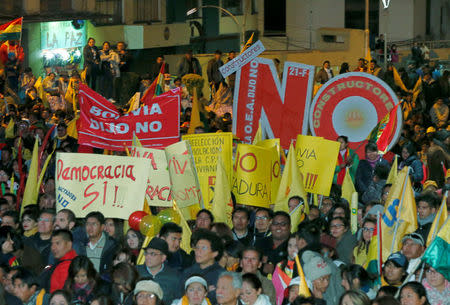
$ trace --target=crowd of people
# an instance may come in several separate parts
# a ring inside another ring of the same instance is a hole
[[[215,221],[211,212],[203,208],[189,224],[192,232],[190,243],[193,250],[188,254],[180,247],[183,231],[179,224],[170,222],[163,225],[158,234],[144,247],[144,237],[138,230],[127,229],[127,221],[105,217],[101,211],[91,212],[81,220],[69,209],[55,210],[55,153],[45,173],[37,202],[21,209],[21,203],[35,137],[39,137],[42,163],[52,152],[104,152],[79,145],[67,127],[76,115],[77,84],[82,81],[108,98],[114,98],[121,87],[120,73],[128,71],[131,55],[121,41],[113,51],[109,42],[104,42],[100,51],[96,48],[94,39],[90,38],[83,52],[85,68],[83,72],[50,71],[39,85],[31,69],[22,67],[24,56],[22,48],[14,42],[7,42],[7,48],[0,48],[0,59],[4,68],[0,72],[0,98],[6,100],[2,109],[0,176],[1,189],[0,208],[0,305],[67,305],[71,304],[116,305],[237,305],[367,304],[449,305],[450,295],[449,280],[431,266],[422,263],[418,269],[413,268],[424,252],[431,225],[445,193],[450,187],[450,134],[448,130],[449,72],[439,70],[433,63],[416,60],[414,64],[398,71],[408,91],[402,90],[394,80],[393,61],[384,72],[376,60],[360,59],[355,71],[366,72],[384,79],[400,97],[405,119],[401,138],[391,152],[381,156],[375,143],[368,143],[362,161],[348,146],[348,137],[339,136],[340,149],[330,196],[320,196],[318,206],[311,204],[310,198],[292,197],[286,204],[291,212],[301,205],[309,205],[309,214],[299,223],[292,223],[289,213],[235,203],[231,218],[232,226]],[[414,188],[418,217],[418,230],[402,237],[402,250],[391,254],[384,263],[381,276],[367,271],[369,245],[376,225],[376,214],[384,210],[392,184],[386,183],[395,154],[398,155],[398,170],[408,165],[410,178]],[[176,76],[172,77],[163,56],[159,56],[151,70],[140,82],[142,95],[163,70],[165,90],[175,87],[182,87],[181,131],[187,131],[190,121],[192,99],[182,78],[189,74],[203,75],[199,60],[188,50],[176,68]],[[196,132],[231,131],[232,116],[230,112],[218,114],[208,110],[208,98],[202,97],[203,126],[199,126]],[[349,203],[341,197],[341,188],[346,169],[350,172],[360,198],[357,234],[351,232]],[[216,51],[207,68],[207,81],[213,91],[234,90],[235,74],[224,79],[218,69],[224,64],[222,51]],[[340,71],[333,71],[328,60],[314,77],[318,84],[324,84],[335,75],[351,71],[349,63],[343,63]],[[297,257],[303,268],[310,296],[304,295],[305,288],[296,263]],[[416,96],[410,91],[421,78],[421,93]],[[144,264],[137,265],[140,249],[144,250]],[[57,126],[47,141],[46,134],[53,126]],[[152,213],[156,215],[161,208],[152,206]],[[231,60],[238,54],[230,52],[227,60]],[[284,285],[277,285],[281,277]]]

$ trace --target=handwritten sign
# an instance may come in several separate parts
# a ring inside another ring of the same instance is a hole
[[[161,150],[133,146],[130,152],[131,156],[134,157],[146,159],[150,164],[150,168],[145,197],[149,206],[161,206],[172,207],[172,202],[170,178],[168,168],[165,151]]]
[[[196,204],[203,208],[203,200],[191,150],[187,141],[181,141],[165,148],[165,150],[172,188],[172,197],[180,208],[191,206]]]
[[[232,183],[232,191],[236,198],[237,203],[240,204],[265,207],[269,207],[271,200],[271,181],[272,159],[272,151],[264,148],[253,145],[239,144],[237,148],[235,163],[233,167],[234,176]]]
[[[329,194],[339,151],[339,142],[328,140],[318,137],[298,135],[296,143],[297,161],[301,174],[302,172],[305,191],[312,193],[328,196]]]
[[[101,211],[106,217],[127,219],[131,213],[137,210],[142,210],[150,165],[147,160],[129,157],[75,153],[58,153],[56,163],[56,192],[57,200],[56,204],[57,210],[66,208],[72,210],[77,217],[85,217],[90,211]]]
[[[228,176],[231,177],[232,171],[232,145],[233,138],[232,133],[225,133],[197,134],[182,136],[183,140],[189,141],[192,150],[201,190],[208,208],[210,209],[214,195],[214,189],[216,177],[217,164],[219,153],[222,155],[226,171]],[[231,180],[229,182],[231,185]]]
[[[242,68],[245,65],[251,61],[263,52],[265,51],[265,48],[260,40],[259,40],[252,45],[252,46],[247,49],[241,54],[235,58],[231,61],[219,68],[219,70],[224,78],[225,78]]]

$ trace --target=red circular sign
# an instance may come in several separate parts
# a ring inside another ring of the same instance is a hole
[[[332,140],[336,140],[339,135],[346,135],[349,139],[350,148],[357,148],[363,146],[368,136],[377,123],[383,119],[395,105],[399,103],[398,98],[390,87],[383,81],[379,78],[366,73],[356,72],[352,72],[343,74],[333,78],[321,87],[315,96],[311,106],[309,123],[313,136],[320,136]],[[401,108],[399,106],[397,114],[397,120],[394,133],[390,140],[389,149],[397,140],[400,135],[402,120]]]

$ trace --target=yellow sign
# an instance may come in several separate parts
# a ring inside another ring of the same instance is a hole
[[[190,147],[187,141],[180,141],[165,148],[165,150],[172,187],[172,199],[174,199],[180,209],[197,204],[202,208],[204,208],[201,190],[199,184]]]
[[[149,164],[150,164],[149,177],[147,181],[147,185],[145,198],[150,206],[159,206],[172,207],[172,203],[170,179],[165,151],[163,150],[153,149],[133,146],[130,152],[131,156],[133,157],[146,159]]]
[[[297,163],[303,176],[305,191],[312,193],[328,196],[329,194],[339,151],[339,142],[327,140],[322,138],[310,136],[298,135],[296,143]]]
[[[271,185],[272,151],[267,149],[253,145],[243,144],[238,144],[235,161],[233,168],[234,176],[232,180],[232,191],[236,198],[237,203],[247,205],[267,207],[271,204]]]
[[[272,150],[272,157],[271,180],[271,197],[272,203],[275,203],[277,197],[278,189],[280,185],[281,177],[281,173],[280,158],[281,150],[280,139],[266,139],[255,144],[262,147]]]
[[[57,199],[56,206],[58,210],[67,208],[73,211],[77,218],[85,217],[90,211],[101,211],[105,217],[127,219],[131,213],[137,210],[142,210],[149,171],[150,171],[150,163],[143,159],[127,157],[92,154],[72,153],[58,153],[56,163],[56,191]]]
[[[232,133],[226,132],[228,133],[210,133],[202,134],[184,135],[181,139],[189,141],[194,159],[199,182],[205,205],[210,209],[214,195],[214,189],[216,178],[217,163],[219,154],[220,153],[222,157],[227,175],[231,177],[232,171],[232,147],[233,137]],[[229,182],[231,185],[231,180]]]

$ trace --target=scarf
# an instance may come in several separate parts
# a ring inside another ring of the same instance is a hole
[[[341,150],[339,154],[338,155],[338,166],[345,163],[346,162],[349,155],[350,150],[349,149],[345,149],[343,155]],[[338,185],[342,185],[345,176],[346,170],[346,168],[342,168],[338,173],[337,178],[337,183]]]
[[[435,218],[436,214],[434,213],[431,214],[427,217],[423,219],[422,219],[419,217],[417,218],[418,224],[422,226],[423,225],[433,222]]]
[[[184,295],[181,299],[181,305],[189,305],[189,301],[186,295]],[[204,297],[206,298],[203,300],[201,305],[211,305],[211,303],[208,298]]]
[[[367,163],[368,162],[372,169],[374,169],[377,163],[381,158],[381,157],[379,154],[376,159],[372,161],[373,160],[366,159]]]
[[[25,237],[29,237],[35,235],[38,231],[38,230],[37,226],[27,231],[23,231],[25,232],[23,233]]]

